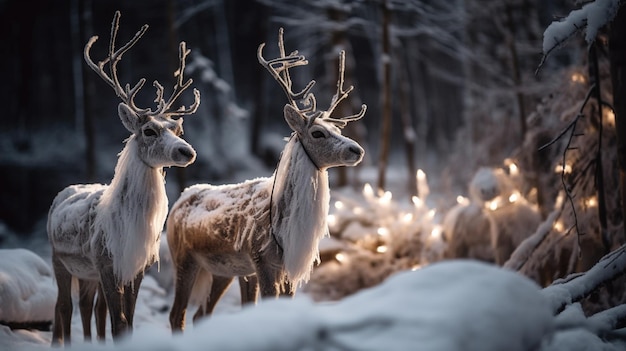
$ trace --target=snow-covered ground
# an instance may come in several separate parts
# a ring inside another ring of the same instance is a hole
[[[84,343],[76,306],[72,322],[72,348],[78,350],[135,350],[139,349],[178,350],[382,350],[402,350],[413,349],[436,350],[619,350],[617,345],[603,343],[575,304],[557,317],[553,317],[552,295],[521,275],[492,265],[468,260],[455,260],[436,263],[423,268],[396,273],[379,285],[359,292],[336,302],[315,302],[305,294],[299,294],[293,299],[264,300],[256,306],[240,308],[236,283],[217,306],[215,315],[187,328],[183,334],[172,335],[169,328],[168,315],[173,296],[160,286],[155,277],[166,272],[150,272],[144,280],[139,294],[133,334],[115,344],[108,335],[105,345]],[[55,288],[43,261],[26,249],[3,250],[0,256],[0,292],[4,292],[18,279],[26,291],[34,287],[38,294],[10,296],[2,293],[2,306],[13,306],[34,320],[49,319],[52,311],[35,303],[25,303],[33,296],[49,305],[55,294]],[[0,325],[0,350],[41,350],[49,348],[51,332],[13,329]]]

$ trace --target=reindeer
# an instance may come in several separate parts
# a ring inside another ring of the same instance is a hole
[[[196,155],[195,150],[182,139],[182,116],[195,113],[200,103],[200,93],[194,88],[194,102],[187,108],[171,109],[174,102],[192,83],[191,79],[183,83],[185,59],[189,53],[183,41],[179,48],[180,67],[175,74],[177,81],[171,96],[166,102],[163,97],[164,89],[156,80],[153,84],[157,92],[157,109],[139,109],[133,100],[145,82],[144,77],[131,89],[128,83],[124,89],[117,78],[117,64],[128,50],[138,42],[149,26],[144,25],[127,44],[115,51],[115,41],[119,26],[119,10],[113,18],[108,57],[96,64],[90,59],[90,49],[98,37],[92,36],[83,50],[86,63],[111,87],[122,101],[118,107],[118,114],[124,126],[132,133],[119,155],[113,179],[109,185],[96,184],[74,185],[67,187],[56,196],[49,211],[47,229],[52,249],[52,262],[58,288],[52,339],[52,346],[71,343],[70,330],[72,312],[71,289],[72,276],[78,278],[81,289],[81,312],[84,324],[87,313],[90,321],[93,296],[98,286],[110,312],[111,328],[114,339],[132,327],[135,303],[145,268],[158,260],[160,234],[163,228],[168,209],[163,168],[171,166],[185,167],[194,162]],[[98,330],[104,332],[105,308],[99,324]],[[109,75],[103,68],[109,63]]]
[[[367,110],[364,104],[358,114],[342,118],[331,118],[332,111],[354,88],[343,90],[344,76],[345,52],[340,52],[339,77],[336,93],[333,97],[329,109],[325,111],[316,111],[316,98],[310,91],[316,81],[310,81],[300,93],[293,93],[289,68],[309,64],[297,51],[285,56],[282,28],[278,42],[280,57],[268,61],[263,58],[264,43],[258,47],[258,60],[281,86],[290,101],[284,108],[284,117],[293,132],[282,153],[279,165],[271,177],[248,180],[238,184],[219,185],[198,184],[185,189],[170,211],[167,223],[167,237],[175,269],[175,297],[170,316],[172,331],[181,331],[184,327],[187,306],[191,292],[199,272],[212,276],[212,284],[207,309],[209,314],[235,276],[257,278],[262,297],[267,298],[294,294],[297,287],[308,280],[314,263],[319,261],[318,242],[328,233],[327,220],[329,201],[328,167],[354,166],[362,160],[364,151],[359,144],[341,134],[341,129],[349,122],[362,118]],[[255,300],[256,290],[243,288],[251,294],[243,299]]]

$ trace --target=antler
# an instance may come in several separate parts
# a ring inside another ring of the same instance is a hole
[[[341,118],[331,118],[330,116],[339,103],[347,97],[354,87],[350,86],[347,90],[343,90],[345,66],[345,51],[340,51],[339,74],[339,79],[337,83],[337,91],[332,98],[329,109],[325,111],[317,111],[316,98],[310,91],[315,83],[315,80],[310,81],[302,91],[295,93],[292,90],[292,83],[289,72],[289,68],[306,65],[308,62],[304,56],[298,54],[298,50],[294,51],[287,56],[285,54],[283,35],[283,28],[279,28],[279,33],[278,42],[280,57],[268,61],[263,58],[262,53],[265,43],[260,44],[258,49],[257,56],[260,64],[268,70],[272,76],[280,85],[289,99],[289,103],[297,109],[307,118],[310,126],[317,117],[333,123],[340,127],[344,127],[348,122],[358,120],[364,116],[367,106],[363,104],[360,112],[354,115]],[[305,109],[300,109],[297,103],[300,100]]]
[[[331,122],[342,128],[349,122],[358,120],[362,118],[366,112],[367,106],[363,103],[359,113],[349,116],[338,118],[330,118],[331,114],[340,102],[345,99],[354,88],[354,86],[350,86],[347,90],[343,90],[345,67],[345,51],[341,49],[339,57],[339,70],[337,86],[337,91],[332,97],[329,109],[322,114],[322,118],[327,121]],[[313,117],[309,123],[313,123]]]
[[[309,63],[303,55],[298,55],[298,50],[291,52],[287,57],[285,54],[283,35],[284,30],[280,27],[279,31],[278,42],[280,57],[268,61],[264,59],[262,53],[265,43],[260,44],[258,50],[257,55],[259,63],[268,70],[271,75],[280,85],[287,96],[290,104],[303,113],[314,112],[316,108],[316,101],[314,96],[310,91],[316,80],[312,80],[299,92],[295,94],[292,90],[292,83],[289,72],[289,68],[306,65]],[[308,107],[302,111],[297,104],[298,100],[302,100],[304,106]]]
[[[164,114],[172,117],[177,116],[189,115],[195,113],[200,103],[200,94],[198,90],[194,88],[193,90],[194,98],[194,103],[187,109],[183,106],[176,110],[172,111],[168,111],[176,99],[193,83],[193,79],[189,79],[183,84],[183,75],[185,67],[185,61],[191,50],[186,48],[186,44],[184,41],[179,44],[179,60],[180,62],[178,70],[175,71],[174,76],[177,77],[177,81],[174,87],[174,90],[166,103],[163,97],[164,88],[158,81],[154,81],[153,85],[157,90],[157,97],[154,101],[158,103],[157,110],[148,114],[151,115]]]
[[[93,61],[90,56],[90,49],[98,38],[98,36],[92,36],[88,41],[84,49],[84,58],[88,66],[95,72],[108,84],[113,88],[117,96],[135,112],[140,115],[151,115],[164,114],[170,116],[180,116],[195,113],[199,105],[200,97],[198,90],[194,88],[194,103],[186,110],[183,105],[177,111],[167,111],[179,95],[192,84],[192,78],[183,84],[183,74],[186,56],[190,53],[183,41],[180,45],[180,67],[174,74],[178,79],[171,97],[166,103],[163,99],[163,88],[156,80],[153,84],[157,90],[157,98],[154,100],[159,104],[155,112],[148,108],[144,109],[139,108],[135,105],[134,98],[145,83],[146,79],[142,77],[132,89],[128,83],[123,89],[117,76],[117,64],[128,50],[135,45],[148,29],[148,25],[144,24],[131,40],[116,51],[115,50],[115,44],[117,33],[119,29],[119,22],[121,15],[120,11],[116,11],[112,22],[110,39],[108,57],[96,64]],[[105,71],[104,66],[109,62],[109,76]]]

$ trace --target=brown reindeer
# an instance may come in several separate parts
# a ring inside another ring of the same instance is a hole
[[[117,64],[125,53],[142,37],[149,26],[144,25],[127,44],[115,51],[115,39],[118,31],[120,14],[118,10],[113,19],[108,57],[96,65],[90,58],[90,49],[98,37],[91,37],[84,49],[84,57],[89,67],[111,86],[122,101],[118,107],[118,114],[123,124],[131,134],[119,156],[113,179],[109,185],[96,184],[72,185],[63,190],[55,197],[49,212],[47,227],[49,240],[52,247],[52,262],[58,287],[52,341],[52,345],[69,344],[72,312],[71,289],[72,276],[78,278],[81,292],[81,311],[84,326],[90,322],[93,296],[99,285],[110,314],[112,335],[116,338],[132,326],[136,299],[145,268],[158,260],[159,243],[168,208],[163,168],[171,166],[185,167],[195,160],[196,154],[193,148],[182,139],[182,116],[195,113],[200,102],[199,92],[194,89],[194,102],[189,108],[181,107],[173,111],[172,106],[181,93],[191,85],[192,81],[183,82],[184,62],[189,53],[183,41],[180,45],[180,68],[175,74],[178,80],[168,101],[163,99],[164,88],[155,80],[158,107],[154,110],[137,108],[133,100],[145,82],[144,77],[131,89],[128,83],[124,89],[117,78]],[[105,308],[97,308],[98,330],[104,332]],[[105,64],[109,64],[109,75],[105,70]]]
[[[279,33],[280,57],[267,61],[262,57],[263,43],[258,48],[258,60],[280,84],[290,101],[284,108],[284,117],[293,132],[282,153],[281,160],[272,177],[252,179],[238,184],[215,186],[207,184],[198,184],[186,189],[171,209],[167,224],[167,237],[175,268],[175,297],[170,316],[172,331],[183,330],[190,294],[200,270],[212,277],[212,284],[206,313],[210,313],[235,276],[257,278],[262,297],[275,297],[280,294],[293,295],[300,284],[308,280],[314,263],[319,260],[318,243],[328,233],[327,222],[329,200],[328,167],[353,166],[361,161],[365,151],[354,141],[341,135],[341,130],[348,122],[362,118],[366,110],[365,104],[357,115],[341,118],[332,118],[331,114],[337,105],[348,96],[353,87],[343,90],[345,53],[340,54],[339,81],[329,109],[325,111],[316,111],[316,99],[310,91],[315,82],[311,81],[301,92],[293,93],[289,68],[308,64],[307,60],[296,51],[286,56],[284,49],[282,28]],[[256,289],[243,287],[242,293],[250,292],[244,299],[255,300]],[[251,282],[243,285],[256,285]]]

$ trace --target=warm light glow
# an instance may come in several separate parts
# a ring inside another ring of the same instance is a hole
[[[404,221],[406,223],[412,222],[414,217],[412,213],[405,213],[402,217],[402,221]]]
[[[460,205],[468,205],[469,203],[469,199],[460,195],[456,197],[456,202]]]
[[[353,210],[353,212],[355,215],[359,215],[363,213],[363,208],[359,207],[354,207]]]
[[[420,198],[416,196],[412,196],[412,201],[415,206],[418,207],[418,208],[423,206],[423,200]]]
[[[442,234],[442,227],[439,225],[435,225],[437,226],[434,226],[431,232],[431,238],[438,239],[440,239]]]
[[[367,182],[364,186],[363,191],[363,195],[366,197],[373,197],[374,193],[372,186],[368,183]]]
[[[574,72],[571,77],[571,81],[575,83],[585,83],[586,81],[586,79],[584,75],[578,72]]]
[[[376,251],[379,253],[383,253],[387,252],[388,249],[387,246],[383,245],[381,245],[377,247]]]
[[[380,236],[388,236],[390,233],[389,229],[388,229],[384,227],[379,227],[377,231],[377,234]]]
[[[584,202],[586,207],[590,208],[593,207],[597,207],[598,205],[598,201],[596,196],[594,196],[587,198]]]
[[[338,262],[343,263],[347,261],[347,257],[342,253],[340,252],[335,255],[335,258]]]
[[[603,109],[606,111],[605,115],[605,119],[608,125],[609,124],[611,126],[615,126],[615,115],[612,109],[608,108]]]
[[[560,173],[564,172],[565,174],[569,174],[572,172],[572,168],[571,165],[567,164],[566,163],[565,168],[564,170],[563,165],[558,164],[554,169],[555,173]]]
[[[388,205],[391,201],[392,197],[392,193],[389,191],[387,191],[380,197],[379,202],[380,204],[384,205]]]
[[[508,200],[510,203],[514,203],[520,199],[521,195],[519,192],[514,192],[509,196]]]
[[[418,264],[414,265],[411,269],[411,271],[415,271],[421,268],[421,265]]]
[[[332,215],[328,215],[327,220],[328,225],[331,226],[331,227],[336,225],[337,221],[337,219],[335,215],[331,214]]]
[[[502,200],[500,196],[498,196],[489,201],[485,202],[484,207],[492,211],[494,211],[498,209],[501,205]]]
[[[427,216],[430,219],[434,218],[434,217],[436,213],[436,209],[432,209],[428,211]]]
[[[426,179],[426,175],[424,171],[422,169],[418,169],[416,175],[418,181],[422,181]]]
[[[564,225],[562,221],[560,220],[559,220],[554,223],[553,227],[556,231],[561,232],[564,230]]]
[[[509,174],[512,176],[517,176],[519,173],[519,169],[518,167],[512,159],[507,158],[507,159],[504,160],[504,164],[508,167],[509,171]]]
[[[343,202],[341,201],[336,201],[334,205],[336,209],[340,210],[344,208],[345,206]]]

